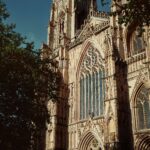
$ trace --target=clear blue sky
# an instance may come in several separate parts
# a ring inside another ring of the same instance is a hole
[[[49,18],[50,10],[51,0],[2,0],[6,3],[8,11],[10,12],[10,15],[9,22],[17,24],[16,25],[16,31],[20,33],[24,36],[26,36],[29,41],[34,41],[35,43],[35,48],[40,48],[42,43],[47,41],[47,30]],[[98,0],[99,2],[100,2],[100,0]],[[99,5],[100,3],[98,3],[98,4]]]
[[[51,0],[3,0],[6,4],[8,10],[10,14],[9,22],[17,24],[16,25],[16,31],[20,33],[24,36],[26,36],[29,41],[34,41],[35,43],[35,48],[40,48],[42,43],[42,42],[46,42],[47,38],[47,30],[49,18],[50,8]]]

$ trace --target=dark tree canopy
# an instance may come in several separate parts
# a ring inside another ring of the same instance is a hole
[[[120,24],[124,24],[126,25],[134,22],[135,23],[139,25],[140,26],[146,25],[149,26],[150,22],[150,0],[126,0],[126,1],[124,0],[125,4],[124,2],[121,6],[120,4],[120,0],[112,0],[110,1],[114,1],[114,2],[118,8],[119,9],[115,12],[113,12],[113,15],[119,14],[119,22]],[[102,4],[106,4],[107,0],[101,0]]]
[[[118,12],[121,13],[121,17],[119,18],[119,22],[121,23],[125,23],[126,26],[129,22],[130,23],[134,22],[140,26],[147,25],[149,25],[150,23],[150,1],[148,0],[127,0],[127,3],[122,6]]]
[[[12,24],[7,24],[5,20],[9,17],[5,4],[0,0],[0,150],[28,150],[32,149],[34,150],[38,149],[42,150],[44,145],[43,141],[46,128],[46,121],[49,121],[49,115],[47,110],[46,103],[48,99],[55,99],[57,94],[58,88],[59,76],[55,69],[54,63],[48,59],[40,59],[40,51],[33,51],[34,49],[33,43],[27,43],[25,38],[18,33],[14,31],[16,25]]]

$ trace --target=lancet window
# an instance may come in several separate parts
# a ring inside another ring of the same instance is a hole
[[[103,114],[103,110],[104,92],[104,70],[102,64],[102,60],[99,51],[91,46],[90,46],[87,51],[86,54],[83,59],[80,70],[80,119],[86,119],[90,114],[93,117],[99,116]]]
[[[140,130],[145,129],[149,129],[150,127],[150,93],[149,89],[148,89],[143,85],[140,91],[137,96],[136,103],[136,112],[137,116],[136,114],[137,120],[137,129]]]

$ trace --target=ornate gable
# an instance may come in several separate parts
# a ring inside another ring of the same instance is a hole
[[[68,44],[68,48],[70,49],[86,40],[87,39],[93,36],[95,36],[95,35],[103,30],[107,29],[109,26],[109,22],[108,18],[100,18],[92,17],[89,19],[85,20],[84,24],[80,27],[82,28],[76,32],[75,39],[73,42],[69,43]]]
[[[109,23],[107,19],[103,20],[100,20],[102,19],[91,17],[93,18],[88,19],[90,20],[85,20],[84,24],[82,25],[80,30],[76,33],[76,39],[80,38],[82,39],[86,39],[91,36],[92,36],[93,34],[94,36],[97,31],[102,29],[106,27],[106,25],[107,27]]]

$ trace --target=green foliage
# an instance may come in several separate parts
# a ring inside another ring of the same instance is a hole
[[[134,22],[140,26],[147,25],[149,25],[150,23],[150,1],[148,0],[128,0],[126,4],[124,4],[118,12],[119,14],[121,13],[119,20],[120,25],[121,24],[124,23],[126,25],[130,23]]]
[[[58,82],[60,81],[60,77],[57,72],[54,71],[55,67],[52,60],[46,59],[40,60],[40,52],[34,52],[33,50],[34,46],[33,43],[27,43],[25,39],[18,33],[14,31],[16,25],[4,23],[9,15],[6,9],[5,4],[0,1],[0,150],[25,150],[36,149],[41,150],[44,148],[43,143],[44,135],[46,128],[46,124],[49,120],[49,115],[47,110],[46,103],[48,99],[56,99],[58,88]],[[52,68],[49,67],[51,64]]]
[[[150,1],[148,0],[127,0],[127,3],[124,4],[120,6],[118,4],[119,9],[115,12],[114,13],[114,14],[118,14],[119,16],[119,22],[120,24],[124,24],[126,25],[130,24],[134,22],[137,25],[141,27],[144,25],[149,25],[150,23],[150,8],[149,10],[150,6]]]
[[[7,11],[6,6],[1,0],[0,3],[0,22],[1,22],[7,18],[9,17],[9,13]]]
[[[144,25],[145,25],[149,26],[150,22],[150,0],[127,0],[127,3],[123,4],[120,5],[119,0],[113,0],[111,1],[115,1],[114,2],[118,8],[116,12],[113,12],[110,14],[115,15],[119,15],[119,24],[123,24],[127,25],[133,23],[133,22],[141,27]],[[101,0],[101,3],[105,5],[106,4],[106,0]]]

